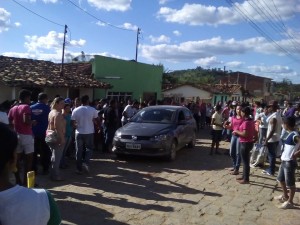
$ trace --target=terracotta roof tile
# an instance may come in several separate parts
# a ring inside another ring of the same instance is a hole
[[[111,88],[110,84],[98,81],[99,80],[94,79],[92,72],[92,67],[91,63],[68,63],[64,64],[64,72],[61,76],[61,64],[59,64],[48,61],[19,58],[0,56],[0,83],[9,86],[26,86],[37,87],[41,86],[45,87],[71,87],[76,88],[80,87],[91,88],[99,88],[106,89]]]

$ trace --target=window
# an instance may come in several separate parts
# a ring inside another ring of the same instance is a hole
[[[106,99],[114,99],[118,101],[119,102],[124,101],[122,102],[128,103],[126,102],[130,99],[132,99],[132,92],[108,92],[106,97],[108,98]]]

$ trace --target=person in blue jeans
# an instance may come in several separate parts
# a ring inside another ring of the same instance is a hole
[[[263,174],[271,176],[274,176],[275,172],[276,154],[277,147],[279,143],[280,139],[281,132],[282,126],[282,119],[280,113],[279,111],[278,113],[278,103],[275,101],[271,101],[268,106],[268,110],[270,115],[266,120],[268,124],[267,133],[266,138],[263,144],[267,146],[268,150],[269,168],[265,170],[262,171]]]
[[[89,96],[85,95],[81,97],[81,101],[82,105],[76,108],[72,111],[71,122],[74,128],[76,128],[75,133],[76,157],[76,173],[81,175],[83,171],[84,172],[89,173],[89,164],[92,154],[94,147],[94,136],[95,130],[94,126],[98,121],[98,111],[94,108],[89,105]]]
[[[230,155],[232,159],[233,166],[234,167],[230,169],[232,175],[238,175],[241,161],[240,152],[240,143],[239,136],[233,134],[231,137],[230,150]],[[241,115],[241,111],[242,107],[241,106],[237,106],[235,110],[234,116],[229,117],[229,120],[225,124],[224,128],[229,130],[234,131],[238,130],[244,119],[243,119]]]

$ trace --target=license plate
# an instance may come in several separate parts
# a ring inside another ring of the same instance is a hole
[[[126,144],[126,149],[141,149],[141,144],[127,143]]]

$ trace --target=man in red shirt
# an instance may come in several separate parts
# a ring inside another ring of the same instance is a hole
[[[19,104],[10,109],[8,114],[9,122],[10,126],[14,129],[18,136],[17,160],[19,162],[23,152],[24,152],[25,156],[24,173],[24,179],[22,183],[19,172],[21,167],[18,162],[18,171],[16,174],[16,179],[18,184],[22,184],[25,186],[27,186],[27,172],[32,170],[32,164],[34,148],[34,141],[33,137],[32,126],[34,121],[31,120],[31,110],[29,104],[30,104],[31,92],[24,89],[19,92]]]

